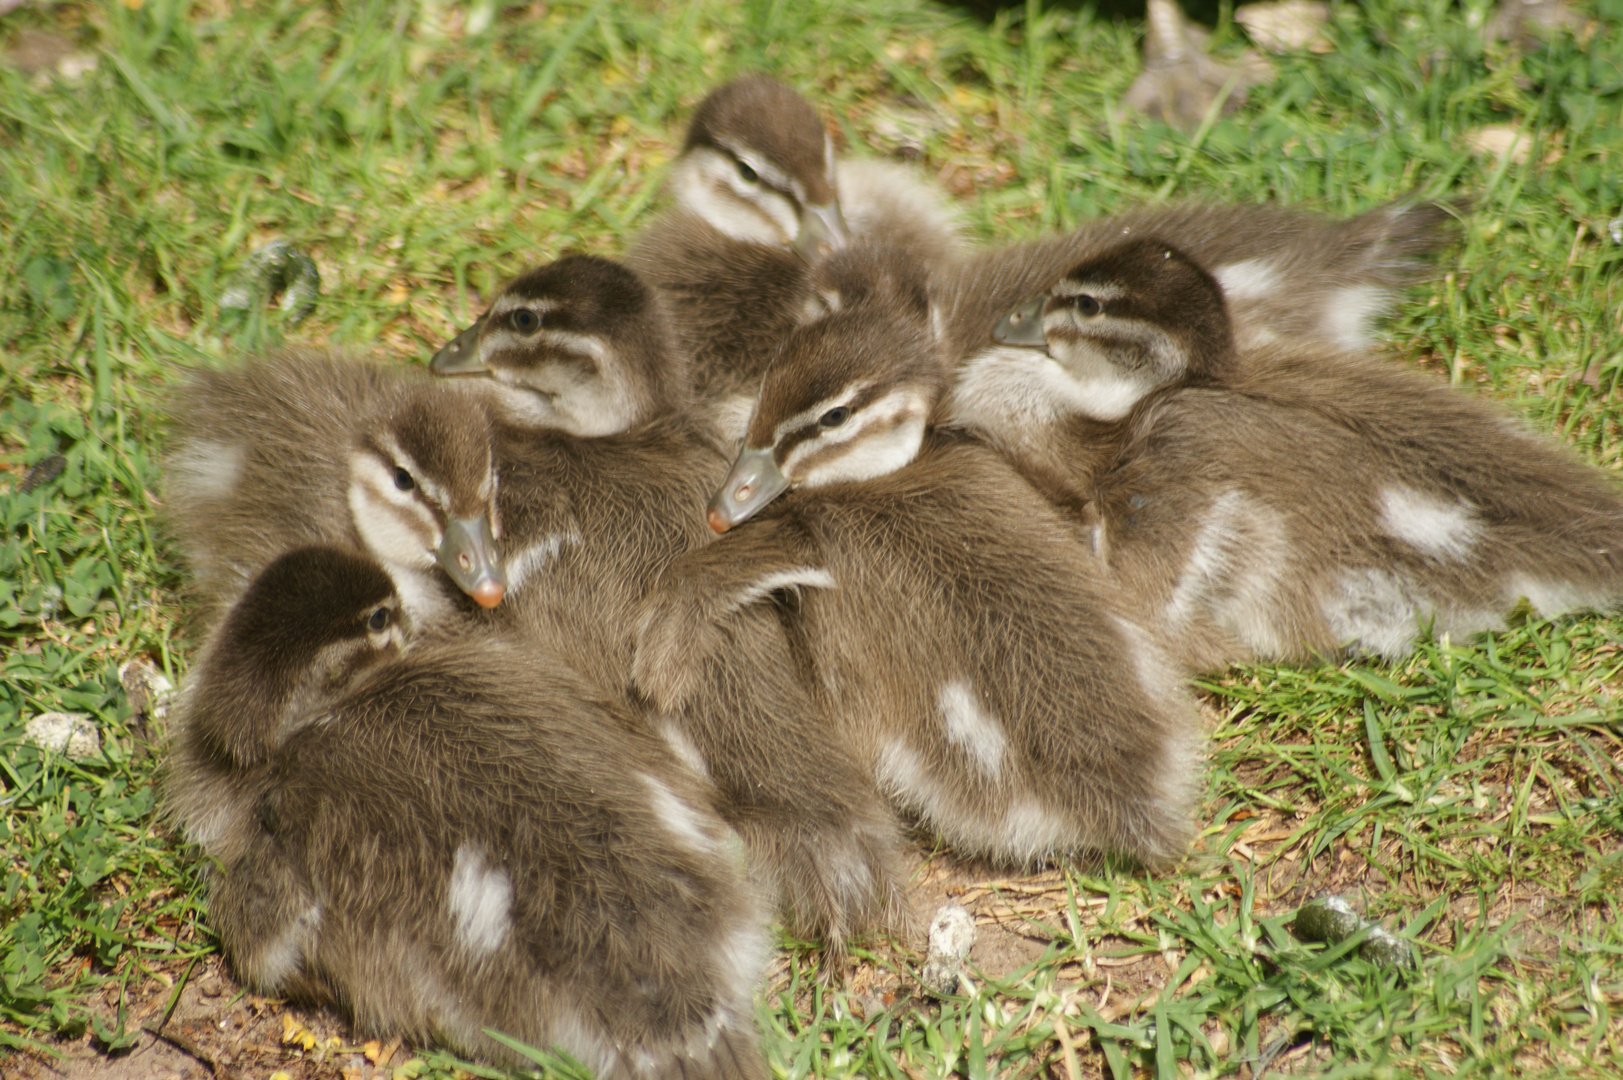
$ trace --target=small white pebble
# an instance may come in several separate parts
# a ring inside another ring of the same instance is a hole
[[[964,962],[976,940],[976,929],[973,917],[967,909],[959,905],[949,904],[940,908],[932,921],[929,933],[929,946],[927,959],[920,972],[920,980],[926,988],[937,994],[948,994],[956,991],[963,968]]]
[[[48,712],[34,717],[25,724],[25,740],[47,750],[63,754],[74,761],[98,755],[101,750],[99,731],[86,713]]]

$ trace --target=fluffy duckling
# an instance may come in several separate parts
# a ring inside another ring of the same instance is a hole
[[[673,407],[684,399],[682,357],[671,353],[665,312],[656,294],[627,269],[602,259],[568,259],[522,276],[498,296],[479,336],[479,350],[509,398],[541,401],[534,411],[517,400],[497,412],[525,419],[496,425],[509,597],[497,614],[499,623],[550,650],[598,685],[629,695],[637,606],[649,582],[677,555],[713,539],[699,512],[727,466],[714,434],[705,424]],[[820,707],[801,678],[778,617],[764,608],[734,624],[738,649],[755,660],[762,676],[743,680],[734,670],[695,668],[692,684],[655,702],[654,724],[689,763],[712,778],[721,792],[720,810],[743,838],[761,879],[774,888],[798,929],[837,945],[852,932],[896,917],[900,858],[896,821],[851,759],[827,752]],[[599,418],[587,427],[532,423],[548,416]],[[530,334],[513,328],[521,313],[535,313],[542,326]]]
[[[515,426],[553,428],[578,436],[599,436],[629,430],[660,413],[686,407],[688,396],[684,366],[674,352],[669,319],[660,296],[624,267],[604,258],[571,255],[521,274],[501,290],[484,316],[435,355],[429,368],[438,375],[488,374],[491,380],[477,385],[487,390],[496,414]]]
[[[1252,658],[1299,660],[1348,648],[1395,658],[1407,652],[1425,623],[1454,634],[1498,628],[1524,600],[1546,617],[1574,609],[1615,607],[1623,597],[1623,500],[1605,476],[1519,426],[1498,407],[1423,376],[1363,356],[1278,344],[1237,356],[1219,282],[1170,245],[1144,239],[1072,268],[1049,292],[1032,347],[1007,349],[963,372],[954,396],[957,421],[993,439],[1050,498],[1081,515],[1115,574],[1189,665],[1204,669]]]
[[[387,567],[405,591],[407,607],[422,617],[447,610],[449,602],[440,585],[442,574],[483,607],[499,603],[506,587],[498,540],[501,531],[489,417],[478,401],[445,385],[412,378],[324,351],[288,351],[231,370],[194,372],[169,401],[175,441],[166,463],[166,508],[170,526],[182,543],[202,607],[210,617],[230,604],[257,572],[280,554],[300,545],[331,543],[362,545]]]
[[[225,858],[239,857],[256,828],[257,803],[263,792],[264,766],[284,742],[313,721],[369,670],[400,655],[407,629],[399,593],[388,575],[374,562],[337,547],[308,547],[282,554],[258,574],[212,632],[185,687],[172,732],[168,769],[163,785],[167,815],[189,841]]]
[[[1452,240],[1455,207],[1403,200],[1343,221],[1279,207],[1188,205],[1134,211],[1089,223],[1069,234],[977,253],[937,270],[934,290],[939,302],[947,356],[956,366],[996,360],[987,340],[996,328],[1000,343],[1021,345],[1021,330],[1035,325],[1048,298],[1047,290],[1071,268],[1133,238],[1162,237],[1212,272],[1220,285],[1236,338],[1243,350],[1285,337],[1339,349],[1355,349],[1368,344],[1375,320],[1388,312],[1399,290],[1424,276],[1427,258]]]
[[[744,874],[737,838],[710,808],[713,792],[619,704],[533,648],[483,635],[414,636],[404,651],[377,648],[370,614],[357,625],[353,601],[372,603],[382,571],[360,556],[329,548],[292,552],[262,574],[222,624],[194,675],[180,719],[181,746],[218,747],[210,788],[237,788],[257,805],[230,845],[208,847],[221,866],[211,882],[210,911],[234,970],[258,992],[340,1005],[363,1035],[442,1041],[459,1052],[516,1066],[523,1060],[485,1030],[568,1053],[602,1077],[760,1077],[766,1075],[753,1025],[752,989],[765,957],[764,911]],[[172,773],[169,792],[195,821],[197,771],[182,767]],[[242,700],[285,703],[273,718],[240,715]],[[369,663],[338,665],[338,688],[329,679],[334,655],[366,656]]]
[[[813,107],[793,89],[764,75],[749,75],[716,88],[697,109],[669,185],[674,207],[643,233],[627,257],[630,264],[669,297],[683,349],[694,357],[693,380],[700,397],[710,399],[753,391],[768,360],[794,324],[807,297],[807,267],[856,236],[910,248],[922,261],[937,261],[958,251],[958,225],[942,194],[902,168],[885,162],[840,160]]]
[[[965,853],[1024,863],[1071,853],[1123,852],[1153,865],[1179,856],[1190,835],[1199,751],[1198,722],[1173,670],[1128,616],[1071,527],[993,451],[975,442],[926,434],[943,380],[923,281],[905,255],[855,248],[831,257],[819,271],[840,299],[838,310],[795,331],[768,372],[738,462],[709,507],[710,522],[726,536],[673,562],[647,601],[637,660],[638,680],[653,693],[686,664],[728,659],[726,638],[715,629],[777,589],[798,588],[798,605],[786,616],[838,725],[838,741],[859,751],[873,782],[899,806],[916,814]]]

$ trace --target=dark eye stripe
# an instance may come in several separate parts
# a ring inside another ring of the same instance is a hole
[[[850,410],[850,415],[843,425],[832,428],[823,428],[820,423],[821,418],[836,406],[831,406],[802,426],[786,433],[777,444],[777,458],[781,462],[796,445],[809,439],[814,439],[829,431],[841,431],[849,428],[852,420],[857,418],[863,409],[881,394],[877,387],[867,387],[842,404]]]
[[[825,463],[851,452],[862,440],[854,439],[835,443],[812,450],[796,465],[798,470],[806,474]],[[882,436],[905,424],[910,418],[908,414],[902,413],[880,422],[872,422],[862,430],[862,439]]]

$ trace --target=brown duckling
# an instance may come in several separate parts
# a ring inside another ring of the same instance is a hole
[[[1071,268],[1131,239],[1154,237],[1174,245],[1212,273],[1220,285],[1242,350],[1286,338],[1352,350],[1368,344],[1375,320],[1389,311],[1398,291],[1427,274],[1427,258],[1452,240],[1458,206],[1401,200],[1343,221],[1286,208],[1256,205],[1226,206],[1193,204],[1131,211],[1083,225],[1072,233],[980,252],[936,270],[933,290],[940,305],[947,356],[956,368],[986,354],[994,328],[1001,343],[1020,344],[1021,328],[1034,326],[1051,286]]]
[[[726,622],[784,586],[800,590],[789,622],[837,726],[833,743],[854,747],[880,790],[965,852],[1023,864],[1073,853],[1122,852],[1154,865],[1178,857],[1188,840],[1199,767],[1199,724],[1173,670],[1131,618],[1074,530],[989,447],[927,432],[946,379],[918,266],[901,253],[853,246],[819,266],[820,282],[840,299],[835,311],[796,330],[769,369],[738,462],[709,506],[710,522],[724,537],[673,562],[647,601],[637,657],[638,682],[657,696],[695,663],[729,662]]]
[[[499,603],[505,590],[489,419],[478,401],[456,389],[321,350],[298,350],[262,357],[233,370],[195,370],[169,401],[175,441],[166,460],[166,514],[194,576],[194,591],[208,617],[228,606],[257,572],[286,550],[303,545],[330,543],[364,546],[395,575],[410,608],[420,616],[447,609],[441,574],[483,607]]]
[[[1515,422],[1494,404],[1371,357],[1284,343],[1236,351],[1220,283],[1171,245],[1146,238],[1075,266],[1052,287],[1033,332],[1041,345],[994,349],[962,371],[953,397],[956,421],[995,441],[1050,498],[1080,515],[1120,582],[1189,665],[1205,669],[1251,658],[1299,660],[1348,648],[1394,658],[1407,652],[1428,621],[1438,633],[1497,629],[1524,600],[1546,617],[1576,609],[1615,607],[1623,598],[1623,500],[1608,478]]]
[[[727,467],[715,433],[703,420],[673,407],[686,396],[668,388],[685,385],[682,356],[671,351],[664,307],[635,274],[606,260],[577,258],[524,274],[498,296],[478,341],[509,397],[534,396],[557,415],[585,416],[580,402],[612,404],[596,411],[602,433],[522,422],[496,425],[509,595],[496,621],[542,646],[605,689],[629,695],[637,606],[651,580],[677,555],[714,538],[701,518],[704,501]],[[818,703],[802,681],[775,613],[753,611],[735,627],[739,649],[758,660],[762,677],[741,680],[735,670],[698,669],[692,687],[656,702],[650,721],[721,790],[721,812],[743,837],[762,880],[773,887],[800,930],[838,944],[851,933],[895,915],[900,844],[893,816],[854,763],[819,750],[824,725]],[[528,334],[510,328],[518,311],[536,312],[542,329]],[[524,405],[509,405],[497,415],[526,415]],[[545,331],[558,326],[568,348]]]
[[[404,650],[377,646],[372,614],[357,622],[353,600],[374,601],[381,570],[360,556],[327,547],[290,553],[258,577],[217,631],[193,676],[179,719],[178,744],[208,754],[208,774],[177,763],[166,790],[170,805],[189,821],[209,821],[211,799],[234,816],[229,835],[192,830],[220,864],[210,888],[210,914],[234,969],[254,991],[339,1006],[363,1035],[441,1041],[462,1053],[514,1066],[524,1060],[486,1031],[567,1052],[601,1077],[763,1077],[751,993],[765,956],[764,909],[747,879],[739,840],[711,809],[712,789],[624,708],[533,647],[479,633],[413,635]],[[239,728],[242,700],[271,703]]]
[[[682,348],[693,357],[692,381],[701,399],[711,400],[753,393],[762,371],[807,301],[808,267],[855,236],[908,248],[925,262],[956,254],[960,244],[957,222],[941,193],[904,168],[881,161],[840,160],[811,103],[785,84],[761,74],[735,79],[713,91],[695,111],[680,158],[668,183],[674,206],[639,237],[626,261],[668,297]]]

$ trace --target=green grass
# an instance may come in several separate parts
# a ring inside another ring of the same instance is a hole
[[[47,455],[64,455],[66,471],[29,494],[0,495],[0,838],[0,1046],[48,1042],[93,1025],[116,1044],[119,989],[171,978],[214,949],[193,862],[152,820],[155,733],[134,719],[114,669],[145,655],[179,680],[192,652],[172,553],[157,523],[162,422],[153,403],[178,364],[287,340],[327,340],[418,363],[518,269],[574,249],[614,253],[651,213],[685,113],[713,83],[752,67],[775,71],[819,100],[855,153],[884,153],[883,119],[901,109],[928,113],[920,165],[961,198],[977,236],[1013,239],[1155,197],[1273,200],[1350,213],[1408,193],[1473,195],[1478,207],[1438,283],[1416,290],[1387,334],[1394,353],[1496,397],[1603,469],[1623,469],[1623,220],[1623,1],[1581,4],[1590,26],[1525,51],[1479,41],[1482,0],[1379,0],[1335,6],[1331,53],[1280,59],[1278,80],[1193,137],[1115,111],[1137,71],[1138,24],[1033,2],[983,23],[956,9],[894,0],[641,4],[396,3],[235,5],[148,0],[141,8],[68,2],[0,19],[0,48],[26,28],[57,31],[98,62],[77,81],[0,70],[0,461],[14,482]],[[1214,734],[1204,834],[1184,866],[1160,877],[1096,869],[953,883],[994,932],[1037,942],[1024,962],[974,976],[975,996],[939,1004],[916,996],[914,942],[871,941],[833,973],[802,943],[786,941],[763,990],[761,1019],[774,1068],[786,1076],[1250,1076],[1267,1069],[1341,1076],[1613,1075],[1623,1057],[1623,620],[1592,618],[1531,624],[1487,640],[1429,643],[1403,665],[1239,669],[1203,685]],[[312,318],[292,329],[270,308],[243,319],[218,301],[250,250],[281,236],[315,257],[325,289]],[[1419,945],[1416,971],[1381,969],[1343,946],[1302,945],[1286,927],[1300,901],[1339,891]],[[49,708],[88,712],[103,729],[103,754],[75,764],[22,743],[23,723]],[[1464,134],[1506,122],[1532,134],[1535,152],[1523,163],[1471,155]],[[951,856],[935,852],[924,874],[949,873]],[[1218,50],[1239,47],[1223,11]],[[431,1072],[461,1067],[425,1052]]]

